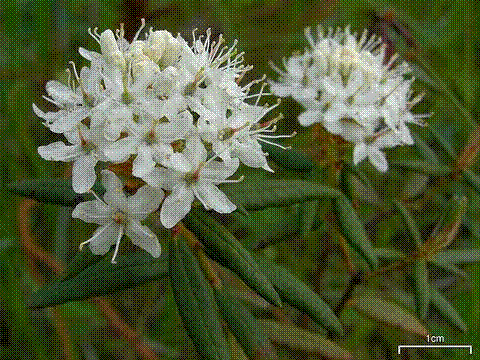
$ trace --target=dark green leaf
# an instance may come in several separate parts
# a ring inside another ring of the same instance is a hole
[[[457,264],[464,263],[476,262],[480,261],[480,249],[448,249],[436,254],[435,258],[440,262],[451,263]]]
[[[183,220],[187,226],[199,239],[205,247],[208,255],[213,259],[234,272],[249,286],[268,301],[278,306],[281,306],[281,299],[268,279],[262,272],[256,262],[250,254],[230,232],[207,213],[200,209],[193,209]]]
[[[410,160],[395,160],[391,162],[392,167],[393,166],[401,167],[428,175],[441,176],[449,175],[453,171],[448,165],[430,163],[430,162],[422,160],[408,159]]]
[[[199,265],[197,260],[188,247],[183,238],[178,239],[173,238],[170,244],[169,253],[169,260],[170,278],[175,300],[184,325],[196,348],[202,359],[213,360],[226,360],[231,358],[226,340],[223,333],[218,315],[218,309],[215,300],[212,288],[206,279]]]
[[[413,267],[413,271],[414,289],[417,315],[422,319],[424,319],[427,313],[430,300],[430,286],[428,280],[428,271],[426,261],[427,260],[421,259],[414,262]]]
[[[267,276],[274,285],[282,300],[291,305],[306,313],[315,321],[320,325],[340,336],[343,335],[342,325],[337,317],[325,301],[324,301],[313,291],[306,285],[296,277],[291,274],[288,270],[261,256],[256,257],[261,269]]]
[[[377,257],[383,258],[389,260],[398,260],[402,258],[405,258],[405,254],[402,252],[398,250],[391,248],[374,248],[374,253],[375,253]]]
[[[338,197],[334,199],[335,206],[334,207],[342,233],[350,246],[364,258],[372,270],[378,268],[378,259],[368,238],[363,225],[354,209],[346,197]]]
[[[414,240],[416,245],[417,249],[421,246],[423,242],[421,238],[421,234],[420,231],[417,226],[415,221],[411,215],[410,213],[399,200],[395,199],[393,199],[393,203],[399,211],[405,223],[406,224],[410,234]]]
[[[287,346],[293,349],[297,349],[305,352],[318,354],[329,359],[352,360],[353,358],[349,351],[341,347],[337,344],[317,334],[292,325],[282,324],[272,320],[259,320],[269,334],[269,336],[274,343]]]
[[[435,164],[439,164],[440,162],[436,154],[419,135],[414,132],[412,132],[412,136],[415,142],[415,146],[422,157],[425,160],[431,163]]]
[[[153,280],[156,280],[168,275],[168,264],[165,254],[156,259],[142,249],[131,253],[119,256],[117,264],[111,264],[111,258],[108,254],[99,261],[89,266],[78,272],[80,268],[75,268],[65,279],[61,279],[46,285],[31,295],[28,306],[31,308],[39,308],[62,304],[69,301],[76,300],[81,300],[96,296],[109,294],[119,290],[130,288]],[[89,248],[84,250],[84,252],[90,252]]]
[[[269,154],[268,158],[272,160],[279,165],[287,169],[302,172],[307,172],[311,171],[314,167],[314,163],[303,154],[297,150],[293,149],[294,148],[285,150],[273,145],[261,142],[262,149]]]
[[[445,297],[432,285],[430,287],[431,300],[432,304],[446,320],[450,322],[454,326],[458,327],[462,332],[466,332],[468,329],[466,325],[460,316],[455,309]]]
[[[56,178],[51,178],[47,179],[26,179],[11,183],[7,185],[7,189],[14,194],[34,199],[40,202],[72,207],[83,201],[94,200],[94,196],[88,193],[84,194],[78,194],[73,191],[71,180]],[[101,196],[105,191],[102,185],[97,182],[92,189]]]
[[[469,169],[465,169],[463,173],[463,177],[464,181],[468,184],[479,193],[480,193],[480,176],[475,173],[471,170]]]
[[[428,128],[432,134],[442,147],[453,160],[457,157],[456,152],[448,141],[442,136],[438,130],[437,130],[432,126],[428,126]]]
[[[242,205],[247,210],[254,210],[263,209],[267,207],[280,207],[308,201],[325,197],[329,198],[342,196],[341,192],[333,188],[314,182],[299,180],[277,180],[273,179],[266,181],[259,182],[252,179],[250,182],[246,180],[239,183],[231,184],[224,184],[221,188],[232,202]]]
[[[215,296],[222,316],[228,324],[230,329],[250,359],[278,359],[277,355],[268,337],[261,327],[257,319],[253,317],[247,308],[223,286],[221,289],[214,289]]]

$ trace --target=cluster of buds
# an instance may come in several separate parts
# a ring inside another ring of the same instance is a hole
[[[67,145],[62,141],[39,147],[38,152],[46,160],[73,161],[72,178],[73,190],[78,193],[88,192],[95,183],[97,162],[122,163],[133,159],[132,176],[142,179],[146,184],[130,197],[124,196],[122,183],[112,171],[102,170],[102,181],[107,191],[104,198],[79,204],[71,216],[101,225],[92,238],[87,241],[93,253],[103,255],[115,244],[114,263],[120,240],[125,233],[137,245],[148,251],[154,256],[160,256],[160,247],[157,236],[139,222],[161,206],[160,217],[163,227],[172,228],[188,213],[195,198],[207,208],[222,213],[231,213],[237,208],[215,185],[242,180],[228,180],[238,169],[240,162],[248,166],[272,171],[259,143],[283,135],[273,135],[277,118],[262,120],[266,114],[279,104],[259,106],[265,83],[257,94],[249,95],[250,88],[265,79],[255,80],[242,87],[238,83],[251,67],[242,65],[243,53],[237,53],[236,42],[230,47],[223,45],[224,41],[221,35],[216,42],[211,40],[211,32],[207,30],[206,36],[194,37],[192,47],[179,35],[175,38],[167,31],[148,31],[144,40],[138,40],[145,23],[142,19],[142,25],[130,44],[124,37],[123,26],[115,33],[108,29],[99,35],[96,28],[88,33],[100,44],[101,53],[79,48],[80,54],[92,64],[88,67],[83,67],[79,75],[72,63],[74,79],[69,76],[68,86],[56,81],[49,81],[46,86],[48,96],[44,98],[59,107],[59,111],[45,113],[33,104],[34,112],[45,121],[45,125],[54,133],[62,133],[71,145]]]
[[[385,56],[386,48],[381,39],[374,36],[368,38],[366,29],[358,40],[357,33],[351,34],[348,26],[343,30],[338,28],[335,32],[331,27],[326,35],[322,28],[318,26],[317,39],[313,37],[309,28],[304,31],[310,46],[303,54],[295,54],[288,59],[283,59],[285,71],[271,64],[272,68],[281,76],[278,81],[270,83],[272,93],[282,97],[291,96],[307,110],[299,116],[300,125],[307,126],[316,123],[321,123],[329,133],[342,136],[346,141],[354,143],[353,162],[357,164],[367,157],[378,170],[384,172],[389,168],[385,155],[381,149],[414,143],[406,123],[412,123],[423,126],[423,120],[431,114],[415,114],[411,112],[412,107],[421,101],[423,95],[414,96],[410,88],[415,78],[406,76],[411,71],[407,63],[395,64],[398,56],[394,55],[387,62]]]

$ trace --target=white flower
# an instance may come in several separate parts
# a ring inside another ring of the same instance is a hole
[[[183,139],[188,131],[193,125],[192,115],[188,111],[184,111],[178,114],[162,117],[162,122],[156,119],[152,119],[144,124],[130,124],[129,129],[130,135],[114,142],[105,150],[105,154],[113,161],[118,162],[126,161],[131,154],[137,155],[133,163],[133,169],[132,173],[134,176],[141,177],[152,171],[156,163],[167,166],[181,154],[175,153],[171,144],[175,140]]]
[[[103,149],[109,144],[103,137],[103,129],[99,128],[88,129],[85,125],[79,124],[76,129],[64,133],[67,139],[72,145],[66,145],[61,141],[50,144],[46,146],[40,146],[37,151],[41,157],[47,160],[62,161],[66,162],[73,161],[72,176],[72,182],[73,190],[77,193],[84,193],[91,189],[96,180],[95,166],[98,161],[104,161],[108,160],[103,153]]]
[[[140,188],[134,195],[127,198],[122,190],[122,183],[114,173],[108,170],[102,170],[102,182],[106,190],[103,201],[99,199],[78,204],[72,213],[72,217],[91,223],[95,223],[101,225],[90,239],[80,244],[80,251],[85,244],[89,244],[91,251],[96,255],[103,255],[107,253],[111,246],[115,244],[115,250],[111,262],[116,263],[115,259],[117,255],[121,238],[125,234],[131,239],[133,243],[150,253],[154,257],[160,257],[161,248],[157,237],[147,226],[141,225],[140,221],[145,219],[149,214],[158,208],[163,197],[163,192],[147,185]]]
[[[207,159],[207,153],[198,135],[192,135],[187,138],[186,148],[183,152],[183,158],[172,164],[172,168],[157,168],[142,178],[150,185],[159,186],[171,191],[162,204],[160,215],[162,224],[167,228],[171,228],[186,216],[191,208],[191,204],[196,197],[208,210],[213,209],[220,213],[229,213],[235,210],[236,206],[215,185],[222,183],[241,181],[242,177],[238,180],[225,180],[235,173],[239,165],[238,159],[232,159],[228,166],[224,163]]]
[[[55,112],[43,112],[34,104],[32,104],[35,114],[45,120],[45,124],[53,133],[63,133],[72,129],[84,119],[92,114],[94,106],[98,104],[102,96],[100,92],[100,83],[101,77],[99,72],[85,67],[82,68],[79,77],[74,66],[73,67],[75,76],[80,85],[77,89],[72,81],[68,86],[54,80],[48,81],[46,85],[46,90],[50,98],[43,97],[57,106],[62,110]]]
[[[320,122],[328,131],[356,144],[355,151],[355,163],[368,156],[374,165],[383,172],[387,169],[386,160],[383,154],[379,149],[396,145],[413,144],[405,123],[411,122],[423,126],[422,120],[430,114],[411,114],[411,108],[421,100],[421,95],[412,99],[411,85],[415,79],[406,80],[404,76],[411,71],[405,62],[394,66],[397,54],[385,64],[385,47],[376,36],[367,37],[367,29],[358,40],[357,33],[351,34],[349,26],[343,30],[339,28],[335,31],[331,28],[326,35],[320,26],[315,40],[308,27],[304,32],[311,48],[305,50],[304,54],[297,54],[284,61],[286,72],[271,65],[281,76],[278,82],[270,82],[272,92],[281,96],[291,96],[307,109],[298,118],[301,125],[308,126]],[[370,143],[364,138],[391,139],[383,144],[380,140]],[[380,132],[389,134],[379,136]]]

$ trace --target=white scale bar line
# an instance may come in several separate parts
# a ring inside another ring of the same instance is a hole
[[[398,345],[398,354],[401,354],[401,348],[467,348],[469,349],[469,353],[472,354],[473,353],[472,346],[473,345]]]

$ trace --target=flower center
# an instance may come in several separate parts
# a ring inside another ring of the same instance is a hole
[[[113,219],[115,223],[120,224],[125,224],[127,218],[126,214],[121,211],[117,211],[113,216]]]
[[[229,127],[227,128],[225,128],[218,131],[218,138],[221,142],[230,138],[234,135],[235,131],[233,128]]]

